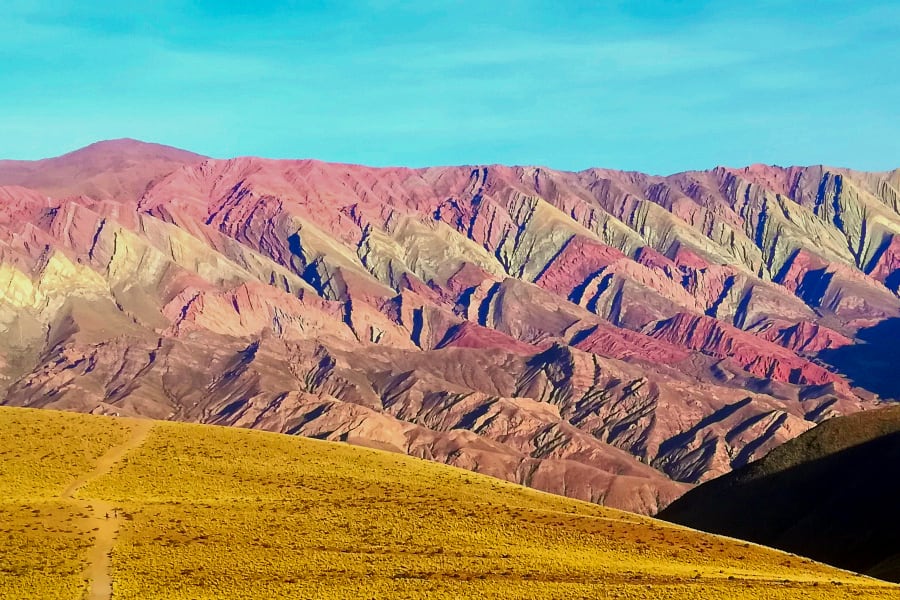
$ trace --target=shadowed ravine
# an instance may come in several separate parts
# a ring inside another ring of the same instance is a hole
[[[860,343],[824,350],[818,353],[817,358],[833,367],[836,371],[845,375],[854,385],[878,394],[881,398],[891,400],[900,400],[900,372],[898,372],[898,348],[900,344],[900,318],[885,320],[871,327],[860,330],[856,336]]]

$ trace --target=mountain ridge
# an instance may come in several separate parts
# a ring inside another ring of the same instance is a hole
[[[900,315],[896,281],[900,266],[900,177],[819,168],[757,169],[748,179],[725,168],[661,177],[599,169],[570,173],[539,167],[374,168],[309,160],[213,159],[191,156],[160,162],[89,165],[86,179],[44,168],[41,177],[73,182],[58,195],[0,186],[0,302],[2,402],[263,428],[388,447],[545,489],[640,512],[656,512],[690,487],[747,463],[827,418],[876,407],[888,386],[858,385],[842,372],[843,348],[855,348],[857,332]]]
[[[817,169],[881,175],[887,176],[900,171],[900,167],[876,171],[854,168],[848,168],[824,163],[792,164],[765,163],[760,162],[743,165],[716,164],[706,169],[690,169],[664,173],[651,173],[627,169],[612,169],[601,167],[588,167],[581,169],[568,169],[553,167],[548,164],[514,163],[452,163],[422,166],[397,165],[374,165],[362,163],[316,159],[311,157],[306,158],[272,157],[254,154],[242,154],[226,159],[221,159],[201,154],[167,143],[150,141],[129,137],[102,139],[57,155],[34,159],[0,158],[0,166],[6,163],[35,164],[79,154],[90,149],[117,150],[131,151],[141,148],[155,148],[205,160],[224,160],[255,159],[267,161],[301,162],[306,161],[339,166],[368,168],[373,169],[407,169],[415,171],[422,171],[430,169],[439,169],[496,167],[519,168],[535,168],[574,174],[589,173],[593,171],[627,174],[642,175],[663,179],[685,174],[705,173],[716,170],[739,171],[753,171],[759,169],[774,169],[788,171],[796,169]]]

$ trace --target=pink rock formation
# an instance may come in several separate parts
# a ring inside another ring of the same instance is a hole
[[[648,513],[659,510],[690,486],[744,464],[829,417],[870,408],[877,390],[860,390],[848,365],[827,366],[828,352],[853,348],[856,331],[900,315],[896,286],[900,249],[895,178],[840,169],[755,167],[655,176],[596,169],[575,173],[532,167],[479,166],[409,169],[250,158],[214,160],[169,148],[120,139],[34,163],[0,161],[0,392],[5,403],[257,427],[380,447],[461,466],[558,493]]]

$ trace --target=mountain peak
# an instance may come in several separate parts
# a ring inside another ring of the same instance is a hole
[[[127,138],[121,138],[96,142],[63,155],[36,161],[0,161],[0,185],[15,185],[33,189],[50,196],[60,197],[83,194],[99,199],[134,200],[150,182],[184,165],[197,163],[207,158],[201,155],[174,147]]]
[[[198,154],[171,146],[129,138],[119,138],[98,141],[55,158],[45,159],[45,161],[61,161],[68,158],[86,156],[96,157],[103,156],[126,156],[130,158],[150,159],[159,158],[189,162],[206,158]]]

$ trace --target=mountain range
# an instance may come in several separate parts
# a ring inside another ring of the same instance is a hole
[[[365,445],[443,462],[559,494],[652,515],[694,486],[743,466],[827,419],[875,408],[900,395],[888,353],[900,314],[900,171],[868,173],[839,168],[751,166],[657,176],[599,169],[576,172],[493,165],[421,168],[377,168],[306,160],[216,159],[135,140],[114,140],[42,161],[0,161],[0,401],[4,404],[249,427]]]

